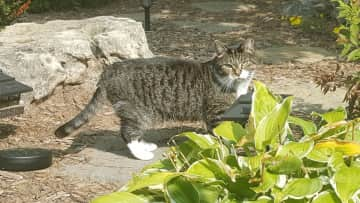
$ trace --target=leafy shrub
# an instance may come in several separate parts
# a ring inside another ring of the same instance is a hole
[[[359,36],[360,24],[360,2],[357,0],[346,1],[344,0],[331,0],[338,3],[338,7],[339,13],[338,18],[344,19],[344,23],[334,29],[334,33],[337,34],[338,40],[337,38],[337,43],[343,47],[341,54],[344,58],[346,56],[349,61],[360,60],[360,46],[359,42],[360,34]]]
[[[32,0],[0,0],[0,26],[3,26],[8,24],[12,21],[17,17],[19,16],[29,8],[31,1]]]
[[[336,71],[332,73],[325,73],[315,79],[315,81],[321,88],[325,95],[329,91],[334,91],[340,87],[346,87],[347,91],[343,100],[348,103],[348,107],[347,107],[350,118],[360,117],[360,71],[352,74],[346,74],[342,71],[340,67],[338,66]]]
[[[30,12],[39,13],[44,12],[50,10],[54,10],[56,11],[69,9],[83,7],[88,8],[92,8],[105,5],[106,4],[112,1],[110,0],[33,0],[33,2],[30,9]]]
[[[283,99],[273,95],[261,82],[256,82],[251,114],[246,129],[234,122],[224,122],[214,129],[214,136],[197,134],[192,132],[182,133],[171,140],[175,145],[171,147],[166,158],[147,166],[119,191],[93,199],[93,203],[137,202],[141,203],[150,202],[202,203],[271,202],[310,202],[319,203],[344,202],[359,201],[358,193],[360,188],[360,161],[357,157],[360,153],[360,136],[359,119],[345,122],[346,114],[343,108],[323,114],[315,114],[323,120],[319,125],[290,115],[292,101],[292,97]],[[293,140],[289,122],[298,125],[303,129],[304,135],[302,139],[297,142]],[[175,143],[178,137],[187,137],[186,141],[179,144]]]

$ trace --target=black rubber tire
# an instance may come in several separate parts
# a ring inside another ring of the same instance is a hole
[[[43,169],[48,168],[52,163],[52,153],[50,150],[38,148],[15,148],[13,149],[0,150],[0,170],[13,171],[27,171]]]

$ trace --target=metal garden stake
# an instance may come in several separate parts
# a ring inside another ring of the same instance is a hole
[[[145,17],[144,21],[146,22],[144,22],[145,26],[145,31],[150,31],[150,8],[152,4],[152,0],[143,0],[141,1],[145,12]]]

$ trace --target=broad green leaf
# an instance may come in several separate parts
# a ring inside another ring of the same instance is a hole
[[[206,185],[198,183],[193,183],[193,185],[196,189],[199,195],[200,199],[200,203],[212,203],[217,202],[218,198],[219,200],[219,195],[223,192],[223,188],[221,186],[212,184],[210,185]]]
[[[242,169],[239,167],[239,166],[237,158],[238,157],[234,155],[230,155],[226,157],[225,156],[224,162],[232,168]]]
[[[233,143],[237,143],[240,139],[241,137],[246,135],[247,133],[245,129],[239,124],[235,122],[228,121],[224,121],[226,122],[223,122],[219,125],[213,130],[215,135],[219,136],[233,142]]]
[[[309,135],[313,134],[317,132],[317,128],[315,124],[313,122],[304,120],[300,118],[292,116],[289,116],[288,121],[289,123],[300,126],[302,129],[304,133],[304,135]]]
[[[192,141],[191,140],[187,140],[176,146],[170,148],[170,157],[171,157],[176,160],[174,160],[174,161],[177,171],[181,170],[184,167],[186,167],[193,162],[198,160],[201,158],[200,153],[202,150],[199,146]]]
[[[286,125],[286,122],[291,110],[292,98],[293,97],[288,97],[280,104],[276,105],[276,107],[267,115],[262,119],[257,128],[255,134],[255,146],[257,150],[264,151],[267,145],[273,144],[273,142],[279,143],[278,142],[280,141],[280,137],[283,132]]]
[[[306,157],[307,158],[303,158],[303,163],[304,167],[308,169],[308,170],[315,171],[327,170],[328,164],[327,162],[320,162],[312,160],[310,160],[310,159]]]
[[[347,43],[349,44],[344,44],[344,46],[340,55],[341,56],[343,57],[347,55],[350,51],[353,46],[351,45],[353,44]]]
[[[341,153],[337,152],[335,152],[331,157],[329,162],[329,166],[335,171],[336,171],[344,167],[348,167],[347,166],[344,161],[343,156]]]
[[[352,51],[348,54],[348,58],[346,58],[350,61],[354,61],[359,59],[360,57],[360,48],[358,48]]]
[[[92,200],[91,199],[91,203],[130,203],[149,203],[148,201],[138,196],[131,193],[125,192],[113,192],[115,193],[110,193],[110,194],[98,197]]]
[[[173,170],[174,168],[174,167],[170,160],[168,159],[162,159],[164,160],[160,160],[146,166],[142,169],[142,172],[147,172],[145,171],[149,170],[153,171],[157,169],[160,170],[167,170],[165,171]]]
[[[333,149],[327,148],[316,148],[316,144],[315,146],[312,150],[306,157],[311,160],[314,161],[323,163],[327,163],[330,159],[333,153]]]
[[[348,130],[349,130],[347,134],[346,135],[345,140],[350,141],[354,141],[358,143],[360,143],[360,122],[357,122],[359,123],[354,125],[356,126],[349,126]]]
[[[131,181],[128,182],[121,190],[121,191],[132,192],[139,189],[145,188],[150,186],[159,185],[163,185],[166,179],[176,176],[177,176],[181,175],[177,173],[165,172],[158,172],[160,173],[156,173],[144,175],[140,175],[133,177]]]
[[[343,167],[338,170],[334,175],[331,182],[333,187],[335,190],[338,196],[341,200],[341,202],[346,203],[350,200],[355,193],[360,190],[360,168],[356,167]]]
[[[329,123],[323,126],[319,129],[318,133],[312,136],[310,136],[312,140],[320,140],[330,138],[337,138],[345,136],[348,132],[347,130],[348,124],[348,122],[344,120],[343,121],[339,121],[331,123]]]
[[[326,191],[322,192],[315,197],[314,198],[312,201],[312,203],[341,203],[340,199],[339,199],[333,191]]]
[[[237,178],[232,181],[228,181],[226,184],[226,187],[228,191],[235,195],[239,199],[252,199],[256,197],[257,193],[250,187],[254,186],[250,184],[250,182],[249,178],[243,178],[239,177],[241,178]]]
[[[272,198],[267,196],[263,196],[259,197],[257,200],[251,201],[243,201],[243,203],[272,203],[274,202]]]
[[[271,112],[272,112],[275,107],[278,103],[277,99],[276,98],[267,88],[264,84],[258,81],[254,81],[254,88],[255,90],[253,94],[251,116],[254,120],[255,129],[257,127],[262,119]]]
[[[268,191],[270,189],[275,186],[278,181],[279,177],[279,175],[274,174],[270,173],[266,170],[264,170],[262,176],[262,181],[258,187],[252,188],[252,189],[258,193],[264,193]]]
[[[267,170],[272,173],[277,174],[291,174],[300,171],[302,166],[302,160],[297,157],[293,155],[288,155],[286,156],[279,156],[266,160],[265,165]]]
[[[351,24],[350,27],[350,41],[357,46],[360,44],[358,42],[359,38],[358,40],[359,36],[359,25],[357,24]]]
[[[311,114],[314,115],[319,116],[325,121],[328,123],[334,123],[336,122],[345,120],[347,116],[346,111],[344,107],[340,107],[336,109],[325,113],[323,114],[318,113],[314,112]]]
[[[287,203],[306,203],[310,202],[306,199],[294,199],[288,198],[290,199],[286,199],[286,200],[282,202]]]
[[[196,134],[198,133],[192,132],[185,132],[175,136],[178,137],[185,137],[192,141],[193,142],[199,147],[202,149],[204,149],[211,148],[214,144],[215,143],[213,139],[208,135]]]
[[[272,194],[271,194],[274,199],[274,203],[278,203],[283,202],[282,200],[284,196],[282,192],[283,189],[281,188],[275,187],[273,188],[272,189]]]
[[[238,164],[239,166],[242,170],[249,169],[249,171],[255,175],[260,168],[262,162],[263,156],[264,155],[260,154],[259,155],[248,157],[239,156],[238,159]]]
[[[322,184],[320,179],[316,178],[312,179],[308,178],[297,178],[299,179],[294,179],[289,182],[285,187],[282,192],[284,195],[284,197],[288,197],[296,199],[310,198],[313,196],[322,189]]]
[[[299,158],[303,158],[304,157],[309,153],[310,153],[314,146],[314,141],[310,140],[311,141],[299,142],[290,142],[286,144],[279,148],[278,153],[277,151],[277,156],[284,156],[290,154],[292,154]]]
[[[231,168],[229,167],[223,163],[217,160],[209,159],[203,159],[193,163],[188,169],[186,172],[188,174],[197,175],[202,177],[203,178],[218,180],[222,180],[227,179],[229,178],[227,170]]]
[[[355,156],[360,154],[360,144],[354,142],[335,140],[329,140],[327,141],[323,141],[316,144],[314,148],[318,149],[327,148],[333,150],[334,152],[338,152],[344,154],[342,155],[351,156]]]
[[[171,179],[166,183],[165,188],[165,194],[167,198],[170,203],[191,203],[189,202],[196,203],[200,203],[200,198],[199,194],[193,184],[190,182],[185,178],[181,176],[179,176]]]
[[[146,188],[142,189],[132,192],[132,194],[136,195],[141,198],[146,200],[147,202],[151,202],[151,203],[155,202],[160,203],[164,203],[166,202],[163,190],[162,189],[155,186],[156,187],[150,188]]]

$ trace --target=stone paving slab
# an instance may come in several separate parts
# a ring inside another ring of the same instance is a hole
[[[293,110],[303,112],[310,113],[314,111],[319,112],[324,112],[330,109],[333,109],[340,106],[347,106],[343,101],[343,97],[346,93],[346,89],[342,88],[338,88],[335,92],[328,92],[325,96],[322,92],[318,86],[317,88],[315,82],[300,82],[285,78],[278,78],[270,83],[266,85],[277,94],[289,94],[294,96]],[[276,80],[283,80],[277,82]],[[286,83],[283,82],[285,79]]]
[[[74,137],[82,137],[81,139],[90,139],[92,144],[87,144],[84,148],[74,152],[74,156],[70,158],[65,159],[61,162],[59,167],[53,168],[55,174],[62,176],[68,176],[85,180],[89,180],[106,183],[124,184],[131,178],[133,174],[139,172],[145,166],[163,158],[163,154],[168,150],[168,142],[171,137],[185,131],[191,131],[195,128],[183,127],[178,128],[173,128],[148,131],[145,136],[145,140],[156,143],[159,147],[154,153],[155,155],[154,160],[144,161],[133,158],[126,146],[121,137],[114,135],[118,132],[110,131],[104,131],[96,132],[96,136],[88,135],[77,135]],[[74,159],[77,160],[74,164]]]
[[[239,23],[234,22],[230,23],[226,22],[208,22],[188,21],[174,21],[170,22],[172,23],[183,29],[191,28],[194,29],[194,28],[204,32],[211,33],[219,33],[235,31],[243,31],[244,33],[249,29],[250,25]]]
[[[265,64],[278,64],[290,62],[311,63],[318,62],[322,60],[331,59],[337,58],[335,54],[330,52],[325,49],[317,47],[309,47],[287,46],[283,46],[281,47],[272,47],[257,51],[257,54],[261,62]]]
[[[129,152],[125,148],[120,151],[114,151],[108,152],[96,149],[91,148],[87,148],[80,152],[77,156],[86,157],[86,162],[82,163],[74,164],[67,164],[66,161],[62,163],[62,166],[56,172],[57,174],[62,175],[76,177],[81,179],[90,180],[107,183],[111,183],[124,184],[130,179],[131,179],[132,175],[138,172],[146,165],[154,162],[162,158],[162,154],[167,150],[167,147],[161,147],[155,151],[155,159],[148,161],[137,160],[131,157]]]

